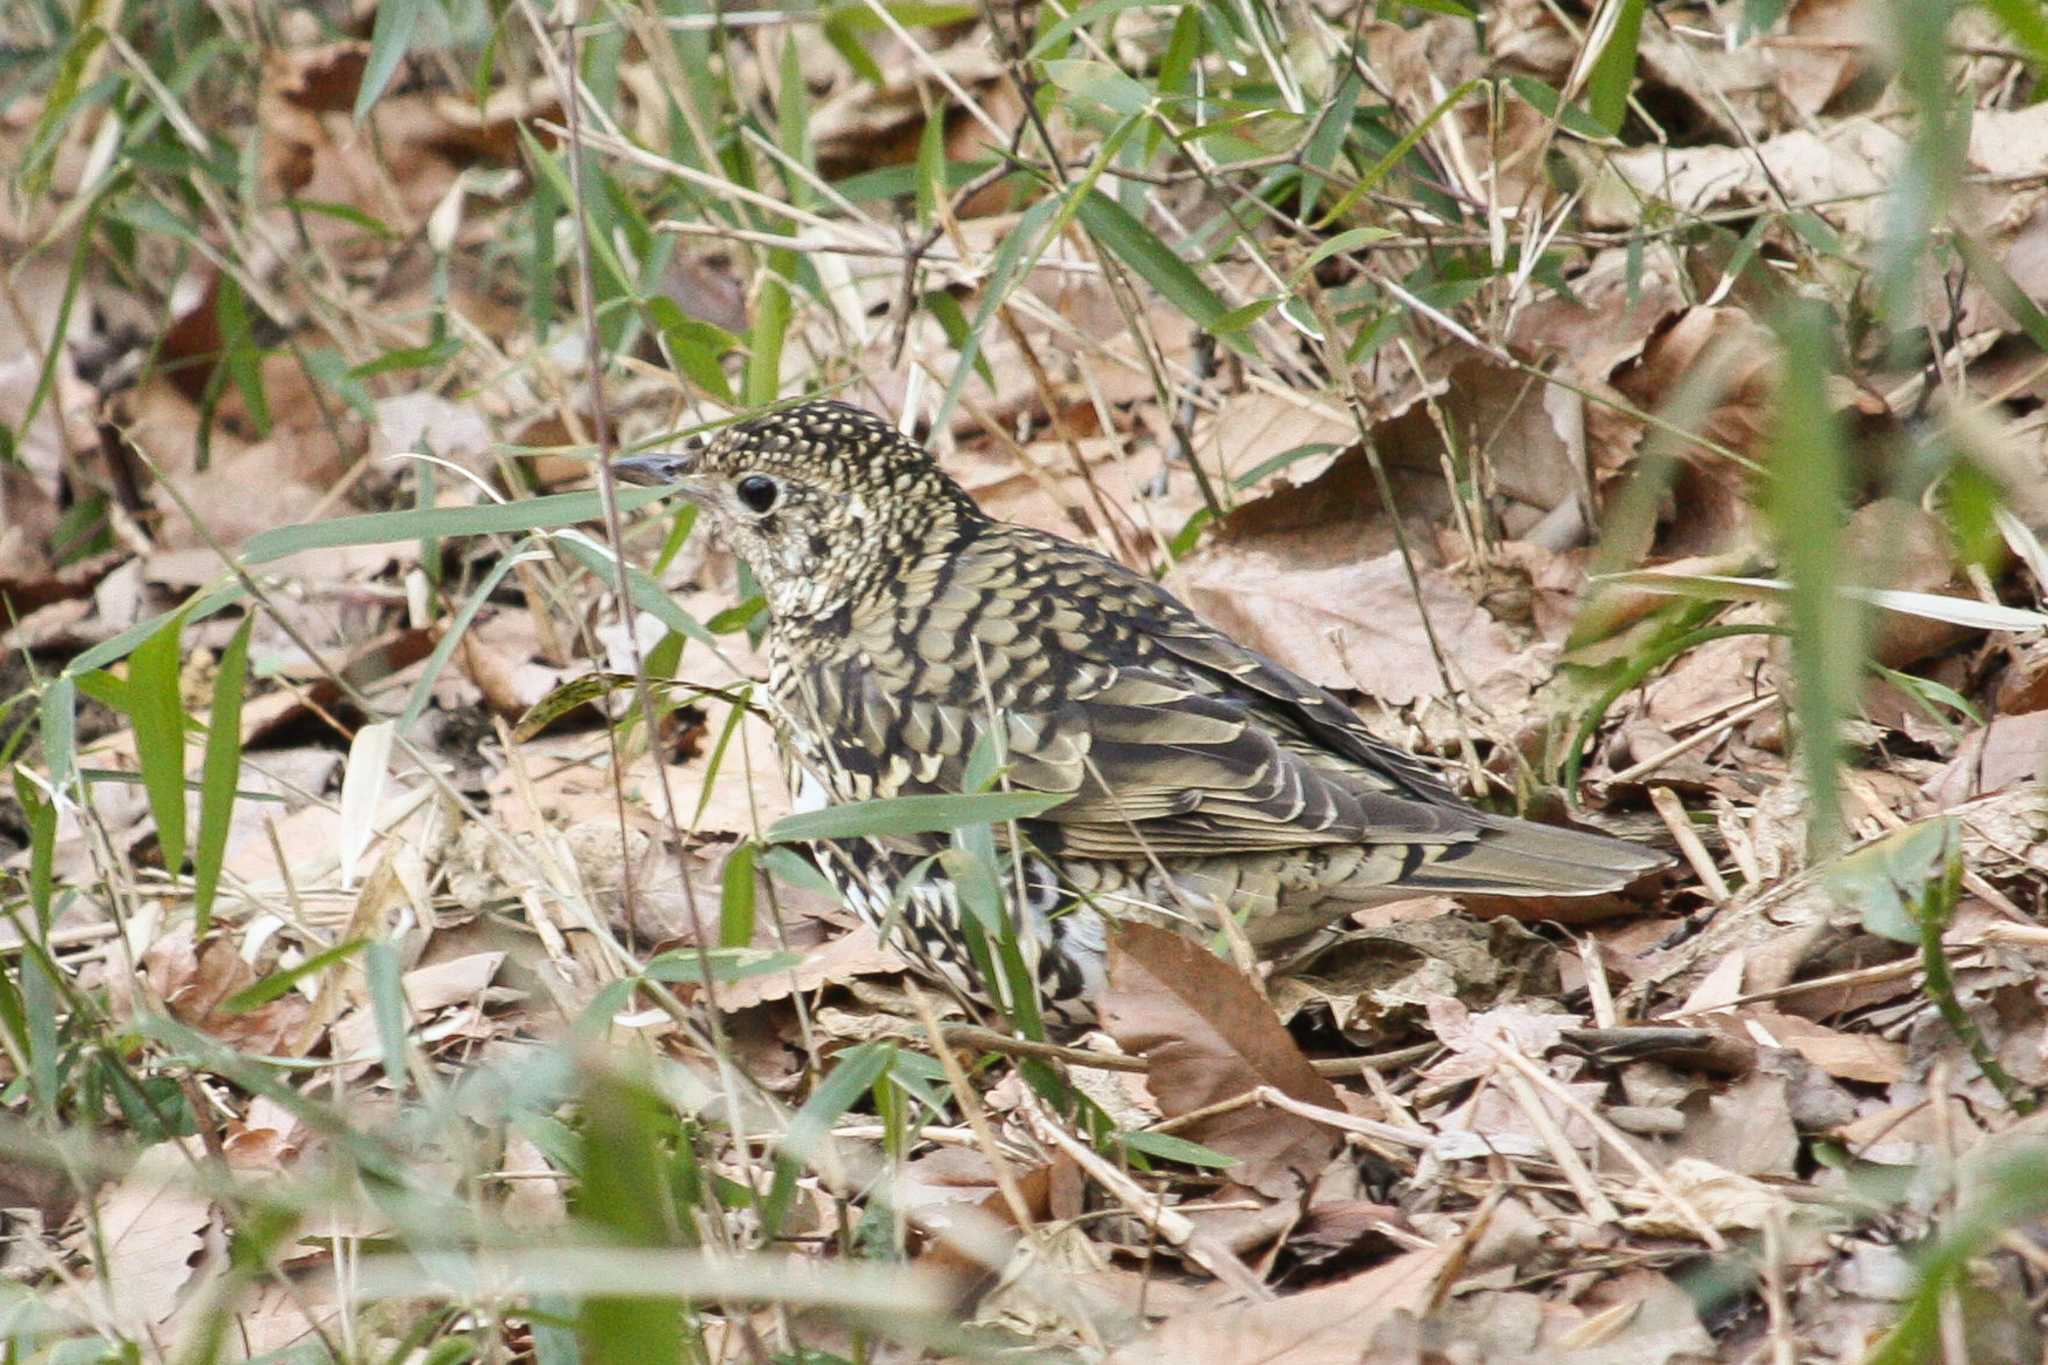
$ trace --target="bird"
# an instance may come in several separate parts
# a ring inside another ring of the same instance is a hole
[[[681,451],[615,459],[613,473],[627,483],[665,486],[693,504],[752,571],[766,602],[767,707],[792,767],[798,809],[888,797],[968,794],[997,754],[1002,786],[1047,797],[1049,806],[1004,833],[1007,928],[1036,978],[1036,1011],[1046,1027],[1070,1034],[1096,1023],[1112,923],[1127,917],[1213,937],[1230,917],[1254,952],[1270,954],[1372,905],[1423,894],[1577,898],[1621,890],[1670,864],[1666,855],[1630,841],[1486,812],[1460,797],[1420,758],[1373,735],[1340,697],[1206,623],[1159,582],[1060,536],[988,516],[924,447],[869,411],[817,398],[738,422]],[[1011,981],[987,947],[988,902],[938,836],[841,840],[818,851],[820,866],[852,907],[919,970],[985,1004],[1015,1004]]]

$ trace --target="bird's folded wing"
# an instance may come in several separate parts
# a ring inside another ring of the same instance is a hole
[[[943,756],[925,749],[922,774],[898,791],[960,791],[968,756],[1000,715],[1006,779],[1012,788],[1073,795],[1032,823],[1066,854],[1103,859],[1224,855],[1333,844],[1458,843],[1478,837],[1469,811],[1397,794],[1371,771],[1272,728],[1273,718],[1234,694],[1218,694],[1168,674],[1140,668],[1105,669],[1099,688],[1038,711],[917,703],[914,722],[900,725],[894,713],[905,704],[882,688],[862,700],[871,734],[946,735]]]

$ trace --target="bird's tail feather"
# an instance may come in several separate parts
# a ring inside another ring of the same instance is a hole
[[[1504,817],[1488,817],[1478,840],[1455,845],[1400,880],[1403,888],[1448,893],[1550,897],[1587,896],[1616,891],[1672,863],[1670,858],[1652,849],[1611,837]]]

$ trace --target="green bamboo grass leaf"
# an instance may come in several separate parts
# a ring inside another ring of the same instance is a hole
[[[672,984],[703,984],[707,962],[712,982],[726,984],[792,970],[804,961],[803,953],[783,951],[766,952],[743,947],[724,946],[705,950],[701,962],[698,948],[672,949],[649,960],[642,973],[646,978]]]
[[[355,226],[387,242],[395,242],[404,235],[386,222],[356,206],[341,202],[313,199],[292,198],[282,201],[281,207],[293,212],[328,218]]]
[[[131,657],[129,671],[129,714],[136,742],[138,762],[157,829],[163,865],[173,878],[178,877],[184,861],[186,830],[184,759],[185,716],[180,691],[180,643],[184,619],[175,615],[140,645]]]
[[[1041,59],[1051,54],[1063,44],[1064,40],[1078,29],[1113,15],[1137,8],[1151,7],[1155,0],[1097,0],[1097,2],[1065,14],[1056,22],[1047,28],[1034,44],[1028,55],[1030,59]]]
[[[1127,1149],[1151,1157],[1203,1168],[1222,1169],[1238,1164],[1238,1158],[1217,1151],[1204,1145],[1163,1133],[1138,1130],[1116,1134],[1118,1143]]]
[[[369,939],[355,938],[330,948],[291,967],[271,974],[227,998],[221,1005],[223,1012],[233,1015],[249,1013],[281,997],[299,981],[319,974],[347,959],[366,947]]]
[[[916,158],[916,223],[921,230],[930,228],[937,220],[940,205],[945,195],[946,139],[944,118],[934,111],[926,119],[920,135]]]
[[[222,336],[223,362],[230,378],[243,398],[259,438],[269,436],[271,422],[262,375],[262,351],[255,342],[243,291],[231,274],[220,276],[215,311]]]
[[[364,972],[377,1029],[385,1074],[393,1083],[401,1083],[408,1073],[407,1061],[410,1013],[403,989],[401,967],[395,947],[389,941],[371,940],[364,946]]]
[[[1764,503],[1790,587],[1785,620],[1791,631],[1801,763],[1807,788],[1810,844],[1815,857],[1835,850],[1843,835],[1838,768],[1843,754],[1842,723],[1854,702],[1864,655],[1862,610],[1845,608],[1840,590],[1849,573],[1843,523],[1849,492],[1848,460],[1838,419],[1825,391],[1832,358],[1832,336],[1824,309],[1805,302],[1788,309],[1778,323],[1786,365],[1767,445],[1769,478]]]
[[[255,617],[247,614],[222,656],[215,681],[201,772],[200,823],[194,858],[194,937],[203,938],[208,930],[230,831],[241,764],[240,727],[246,677],[250,636]]]
[[[73,105],[81,100],[83,78],[91,67],[91,58],[106,41],[109,33],[100,23],[106,0],[82,0],[70,24],[71,37],[50,86],[41,96],[41,115],[25,144],[26,152],[19,171],[21,196],[29,203],[41,197],[48,188],[54,153],[65,130],[73,127],[80,110]],[[60,328],[54,335],[65,335]]]
[[[369,56],[365,66],[353,112],[354,121],[361,122],[380,97],[410,47],[427,0],[379,0],[373,27]]]
[[[1144,114],[1151,106],[1154,96],[1150,88],[1110,63],[1081,59],[1065,59],[1044,62],[1043,67],[1047,77],[1054,85],[1074,98],[1099,104],[1117,114],[1128,117]]]
[[[894,1044],[864,1043],[841,1054],[831,1072],[793,1117],[776,1154],[774,1179],[760,1214],[764,1241],[772,1241],[789,1209],[799,1168],[814,1155],[834,1124],[889,1071],[896,1051]]]
[[[1207,329],[1231,311],[1218,295],[1174,251],[1119,204],[1099,191],[1089,190],[1079,201],[1077,217],[1092,237],[1152,285],[1187,316]]]
[[[1547,118],[1555,119],[1564,129],[1581,137],[1600,142],[1611,141],[1611,135],[1602,124],[1578,105],[1565,101],[1558,91],[1544,82],[1532,77],[1513,75],[1508,78],[1510,87],[1530,105]]]
[[[401,734],[410,732],[424,712],[441,673],[456,647],[460,644],[478,612],[512,568],[519,564],[547,558],[545,552],[529,543],[499,561],[464,602],[454,619],[448,624],[429,659],[398,722],[398,729]]]
[[[246,543],[242,562],[253,567],[308,550],[345,546],[396,543],[436,538],[545,530],[594,520],[602,515],[602,504],[594,490],[506,502],[451,508],[417,508],[295,524],[259,533]],[[620,511],[631,511],[661,499],[665,490],[648,487],[627,487],[616,490]]]
[[[569,168],[522,124],[517,129],[529,163],[539,172],[537,179],[545,183],[555,203],[574,206],[578,201]],[[593,267],[601,277],[600,284],[608,294],[632,297],[635,292],[632,281],[632,273],[618,253],[609,234],[592,230],[587,235]]]
[[[692,616],[675,603],[674,599],[643,571],[629,565],[627,571],[629,597],[635,607],[653,616],[670,630],[698,643],[718,649],[717,638]],[[580,533],[563,531],[553,538],[554,544],[582,563],[608,585],[616,583],[617,564],[606,550]],[[626,490],[621,489],[619,499],[624,510]]]
[[[77,685],[75,679],[68,674],[53,681],[44,694],[39,709],[39,732],[43,746],[45,766],[52,790],[61,796],[67,792],[77,775],[75,732]]]
[[[2026,293],[1998,259],[1982,242],[1967,233],[1957,232],[1953,239],[1958,252],[1992,298],[2038,347],[2048,350],[2048,314]],[[2026,0],[2031,7],[2038,0]]]
[[[971,373],[981,359],[981,341],[993,317],[1030,261],[1034,261],[1050,239],[1048,227],[1060,208],[1059,198],[1044,198],[1028,208],[998,247],[983,287],[980,305],[958,353],[953,377],[933,419],[933,429],[944,429]]]
[[[1068,794],[1035,792],[991,792],[972,795],[922,795],[885,798],[844,804],[786,816],[771,826],[766,837],[772,843],[945,832],[970,826],[993,824],[1038,816],[1069,799]]]
[[[67,666],[61,684],[65,689],[66,707],[75,704],[77,686],[91,674],[129,656],[134,649],[174,616],[182,616],[188,625],[204,620],[237,603],[246,595],[246,588],[238,581],[218,587],[171,611],[139,623],[76,656]],[[43,728],[46,750],[52,733],[55,685],[50,693],[46,693]],[[67,759],[64,775],[66,781],[76,772]],[[60,773],[52,767],[52,778],[55,783]]]
[[[788,847],[776,845],[768,847],[758,860],[760,867],[781,882],[829,898],[836,898],[837,893],[831,882],[810,859]]]
[[[723,356],[740,348],[740,339],[716,325],[686,315],[674,301],[664,296],[657,296],[644,301],[647,311],[675,368],[707,394],[726,407],[734,406],[735,399],[722,363]]]
[[[1970,598],[1904,590],[1872,588],[1855,584],[1839,584],[1835,590],[1842,601],[1980,630],[2026,632],[2048,629],[2048,613]],[[1799,591],[1796,581],[1721,575],[1671,573],[1657,570],[1639,570],[1597,576],[1594,581],[1629,585],[1650,591],[1705,600],[1789,602]]]
[[[1953,849],[1960,846],[1961,824],[1952,817],[1942,816],[1905,827],[1843,857],[1826,874],[1823,885],[1838,904],[1857,910],[1866,932],[1917,946],[1922,933],[1913,908],[1924,887],[1937,877]]]
[[[1358,201],[1373,190],[1406,157],[1436,123],[1481,84],[1480,79],[1474,78],[1459,85],[1434,107],[1371,167],[1360,178],[1312,227],[1324,228],[1337,221]]]
[[[1637,62],[1641,26],[1645,8],[1645,0],[1610,0],[1608,13],[1612,17],[1605,43],[1594,62],[1586,84],[1587,101],[1593,118],[1609,135],[1618,135],[1627,111],[1627,104]]]
[[[30,907],[34,913],[37,933],[47,935],[52,919],[54,884],[54,847],[58,808],[54,802],[44,800],[37,787],[18,766],[14,774],[14,789],[28,835],[30,862],[28,885]]]
[[[700,824],[709,808],[716,776],[748,711],[746,701],[742,700],[740,704],[732,706],[728,712],[716,743],[706,765],[706,773],[701,786],[699,801],[691,819],[692,828]],[[748,700],[751,695],[750,690],[743,689]]]

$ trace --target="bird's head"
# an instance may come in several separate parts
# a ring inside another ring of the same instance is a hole
[[[733,425],[697,447],[677,453],[634,456],[614,461],[613,472],[627,483],[671,486],[699,507],[759,579],[776,616],[825,615],[864,593],[880,588],[917,552],[981,515],[964,491],[939,469],[928,452],[872,414],[842,403],[820,399]]]

